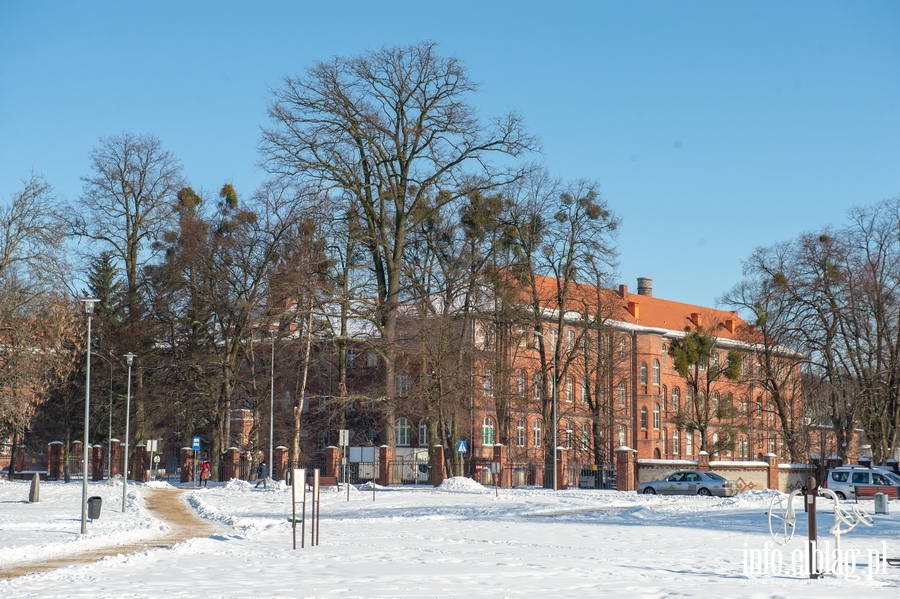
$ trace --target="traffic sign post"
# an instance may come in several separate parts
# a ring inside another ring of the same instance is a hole
[[[194,481],[196,487],[199,487],[199,472],[197,466],[199,455],[201,440],[200,436],[195,436],[192,440],[192,449],[194,452],[193,477]]]
[[[349,466],[347,458],[347,449],[349,445],[350,432],[349,429],[339,429],[339,445],[341,449],[341,467],[344,474],[343,478],[347,488],[347,501],[349,502],[350,498],[349,483]]]

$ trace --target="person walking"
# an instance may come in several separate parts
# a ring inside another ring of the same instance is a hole
[[[261,483],[264,489],[267,488],[266,483],[268,475],[268,467],[264,458],[260,463],[257,469],[257,476],[258,480],[255,488],[258,488]]]
[[[208,460],[204,460],[201,465],[200,470],[200,485],[204,487],[208,487],[208,481],[210,477],[211,465]]]

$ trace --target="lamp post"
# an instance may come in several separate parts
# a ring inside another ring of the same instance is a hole
[[[93,312],[94,306],[99,300],[92,298],[82,298],[87,316],[87,338],[86,361],[86,382],[84,428],[84,437],[82,446],[83,456],[82,479],[83,477],[82,493],[81,516],[81,534],[87,534],[87,517],[88,483],[87,475],[88,469],[89,427],[90,411],[90,395],[91,319]]]
[[[553,487],[554,491],[558,490],[557,454],[558,448],[558,435],[557,410],[558,396],[556,387],[557,383],[557,349],[554,344],[553,350],[551,390],[552,396],[552,415],[553,437]],[[546,343],[548,340],[540,331],[534,331],[535,335],[541,337]]]
[[[278,329],[278,324],[273,324],[269,326],[269,330],[271,337],[271,364],[270,371],[271,375],[270,384],[270,405],[269,450],[269,461],[268,465],[269,473],[269,478],[273,478],[272,474],[274,467],[273,439],[274,435],[274,386],[275,378],[274,374],[275,358],[275,335]]]
[[[133,360],[136,356],[132,352],[124,355],[127,361],[128,369],[127,391],[126,414],[125,446],[124,453],[123,480],[122,513],[126,512],[127,482],[128,468],[130,421],[130,406],[131,384],[131,375]]]

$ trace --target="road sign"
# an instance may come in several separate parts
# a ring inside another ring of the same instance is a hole
[[[457,442],[457,452],[460,453],[466,453],[467,451],[467,444],[465,440],[461,440]]]
[[[349,446],[349,429],[339,429],[339,446],[344,447]]]
[[[200,437],[193,437],[192,448],[195,452],[200,450],[200,444],[201,440]]]
[[[159,455],[155,455],[153,458],[153,462],[157,464],[160,462],[160,457]]]

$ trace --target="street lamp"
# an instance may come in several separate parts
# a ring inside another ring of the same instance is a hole
[[[557,454],[558,448],[558,423],[557,410],[558,396],[556,387],[557,385],[557,349],[555,344],[552,349],[553,351],[551,391],[552,393],[552,415],[553,437],[553,487],[554,491],[558,490]],[[534,334],[542,338],[546,342],[549,340],[540,332],[535,329]]]
[[[90,408],[90,395],[91,317],[93,313],[94,305],[100,300],[92,298],[82,298],[87,316],[87,337],[86,360],[86,382],[84,428],[84,437],[82,446],[83,456],[82,479],[83,477],[82,494],[81,517],[81,534],[87,534],[87,517],[88,483],[87,477],[88,467],[89,430]]]
[[[270,387],[270,408],[269,453],[269,478],[273,478],[272,474],[274,466],[273,440],[274,434],[274,386],[275,378],[274,374],[275,358],[275,336],[278,329],[278,324],[269,325],[269,330],[271,337],[271,365],[270,370],[271,374]]]
[[[124,355],[127,361],[128,369],[127,392],[126,415],[125,447],[124,454],[123,485],[122,508],[122,513],[126,512],[127,481],[128,471],[129,442],[130,406],[131,384],[131,375],[133,360],[136,356],[132,352]]]

